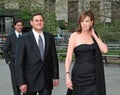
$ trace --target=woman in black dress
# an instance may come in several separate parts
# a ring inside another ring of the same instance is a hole
[[[66,80],[66,85],[69,90],[71,90],[72,94],[70,95],[106,95],[105,84],[104,74],[104,70],[102,60],[101,53],[106,53],[108,52],[108,48],[106,44],[101,40],[95,32],[93,28],[94,26],[94,16],[92,12],[90,11],[85,11],[87,12],[82,13],[80,17],[79,18],[79,23],[78,30],[71,34],[69,41],[68,46],[67,54],[65,62]],[[70,69],[73,52],[74,52],[75,56],[75,63],[72,70],[71,77],[70,76]]]

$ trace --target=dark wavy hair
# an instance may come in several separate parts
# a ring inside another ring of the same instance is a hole
[[[14,25],[15,25],[20,22],[21,22],[24,27],[24,23],[21,19],[17,20],[19,19],[16,19],[13,24],[12,26],[14,29]]]
[[[22,20],[15,20],[13,24],[14,25],[15,25],[20,22],[23,24],[24,24]]]
[[[78,21],[78,27],[77,32],[81,33],[82,30],[81,23],[88,15],[90,18],[92,22],[93,20],[93,26],[92,24],[91,28],[94,27],[95,20],[94,15],[90,10],[88,11],[86,11],[81,14]]]

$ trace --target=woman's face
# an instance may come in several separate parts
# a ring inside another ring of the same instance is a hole
[[[92,28],[93,20],[92,22],[89,16],[86,16],[81,22],[82,31],[90,31],[90,29]]]

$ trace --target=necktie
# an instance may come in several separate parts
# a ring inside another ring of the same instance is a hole
[[[40,35],[39,34],[38,45],[42,59],[43,59],[44,52],[43,45],[43,41]]]
[[[18,37],[20,37],[22,35],[19,33]]]

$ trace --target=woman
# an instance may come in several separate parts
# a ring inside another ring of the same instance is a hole
[[[65,62],[66,80],[66,85],[69,90],[72,90],[72,94],[70,95],[106,95],[105,86],[104,74],[104,70],[102,60],[101,53],[106,53],[108,52],[108,48],[106,44],[98,37],[93,28],[94,26],[94,16],[92,12],[91,11],[87,11],[83,13],[82,13],[80,17],[79,18],[79,23],[78,30],[71,34],[69,41],[68,46],[67,54]],[[73,51],[75,55],[75,63],[72,70],[71,77],[73,78],[70,78],[70,69],[72,57]]]

